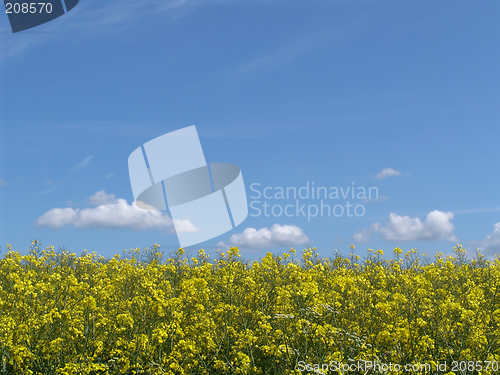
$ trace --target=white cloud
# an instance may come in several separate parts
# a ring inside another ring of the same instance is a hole
[[[114,176],[114,174],[110,173],[109,173],[102,179],[104,180],[108,179]]]
[[[184,219],[174,219],[173,222],[177,233],[187,233],[198,232],[202,230],[198,228],[194,225],[188,220]]]
[[[6,186],[10,183],[9,182],[1,178],[0,179],[0,186]]]
[[[48,227],[56,229],[60,228],[65,225],[69,225],[73,224],[77,211],[71,208],[54,208],[47,212],[35,221],[35,225],[42,227]]]
[[[382,179],[391,176],[400,176],[401,174],[399,171],[395,170],[392,168],[385,168],[379,173],[374,177],[377,179]]]
[[[367,242],[373,234],[378,232],[383,240],[394,242],[421,241],[438,241],[442,240],[457,241],[457,239],[453,234],[455,227],[451,222],[454,216],[451,212],[443,212],[436,210],[427,214],[426,220],[422,222],[419,218],[411,218],[408,216],[402,216],[392,213],[389,216],[389,222],[384,224],[376,223],[372,224],[369,228],[356,232],[353,236],[354,240],[358,242]]]
[[[130,206],[125,199],[116,199],[113,194],[106,194],[105,191],[99,191],[86,201],[98,207],[81,209],[77,208],[53,208],[45,213],[35,221],[36,225],[42,227],[48,227],[56,229],[66,226],[70,226],[78,228],[96,228],[129,229],[136,231],[157,230],[167,233],[174,233],[174,223],[170,217],[161,211],[150,211],[144,210],[136,206],[134,201]],[[188,221],[180,221],[175,223],[179,232],[192,232],[200,230]]]
[[[103,205],[112,203],[116,203],[117,200],[114,194],[108,194],[103,190],[97,192],[93,195],[87,199],[88,204],[97,206],[99,205]]]
[[[371,224],[369,228],[366,228],[359,231],[354,234],[353,237],[354,241],[358,243],[366,243],[370,239],[372,235],[378,231],[380,227],[380,223],[373,223],[375,224]]]
[[[257,230],[253,228],[248,228],[239,234],[233,234],[230,238],[227,245],[223,242],[219,242],[218,246],[234,246],[246,248],[267,248],[287,246],[292,246],[304,244],[310,241],[308,237],[304,234],[302,229],[292,225],[282,225],[276,224],[269,228],[264,228]]]
[[[78,169],[87,165],[88,165],[93,158],[93,155],[90,155],[87,157],[80,163],[71,168],[70,172],[76,169]]]
[[[472,243],[477,245],[482,254],[487,255],[491,255],[496,253],[500,253],[500,222],[495,224],[494,223],[495,230],[482,241],[471,241]]]

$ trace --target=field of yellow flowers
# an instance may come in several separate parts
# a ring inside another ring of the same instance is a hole
[[[295,250],[279,255],[270,254],[255,262],[243,261],[236,247],[212,259],[201,250],[196,256],[189,256],[181,249],[167,257],[156,246],[143,250],[135,249],[109,259],[90,253],[78,255],[49,247],[42,250],[35,240],[28,255],[21,255],[9,246],[0,263],[0,374],[293,374],[342,372],[315,368],[313,364],[346,363],[363,360],[379,363],[406,364],[447,362],[450,373],[452,361],[500,363],[500,258],[488,262],[480,255],[469,261],[462,246],[457,245],[453,258],[438,253],[434,260],[420,258],[414,249],[405,254],[397,247],[392,257],[383,257],[382,251],[369,251],[364,260],[352,254],[346,257],[335,252],[330,258],[320,258],[315,249],[307,248],[297,257]],[[494,367],[479,369],[476,365],[459,373],[497,373]],[[370,373],[399,373],[373,369]]]

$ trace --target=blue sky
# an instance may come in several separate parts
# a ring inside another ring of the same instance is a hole
[[[147,219],[134,209],[127,162],[130,153],[145,142],[171,131],[196,124],[207,162],[229,162],[240,166],[250,203],[257,194],[249,187],[301,187],[314,182],[316,187],[378,187],[379,200],[350,199],[350,204],[365,206],[365,215],[348,217],[251,216],[230,232],[190,248],[194,252],[202,247],[212,255],[228,246],[239,245],[246,259],[305,246],[306,242],[328,257],[336,248],[347,254],[352,243],[361,256],[370,248],[390,252],[396,247],[434,255],[436,251],[450,253],[457,242],[473,252],[478,246],[489,257],[500,251],[500,204],[498,194],[500,95],[500,3],[496,1],[471,2],[461,1],[279,1],[111,0],[104,2],[84,0],[69,13],[44,25],[12,35],[6,14],[0,20],[0,245],[13,244],[13,249],[25,253],[33,239],[79,253],[83,248],[109,257],[126,249],[160,244],[167,252],[180,246],[167,214]],[[294,199],[262,199],[253,205],[295,205]],[[319,199],[302,199],[299,205],[319,205]],[[340,198],[323,203],[345,205],[349,199]]]

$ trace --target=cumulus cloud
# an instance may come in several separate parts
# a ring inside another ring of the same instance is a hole
[[[197,227],[188,220],[184,219],[174,219],[173,222],[175,229],[177,233],[188,233],[197,232],[201,231],[201,229]]]
[[[262,228],[258,230],[251,228],[247,228],[241,233],[232,235],[227,244],[221,242],[217,245],[222,247],[233,246],[248,248],[268,248],[300,245],[310,241],[308,237],[304,234],[302,229],[293,225],[284,225],[276,224],[269,228]]]
[[[71,168],[70,172],[77,169],[81,168],[89,164],[92,159],[93,159],[93,155],[90,155],[87,157],[80,163]]]
[[[382,179],[391,176],[400,176],[401,174],[399,171],[395,170],[392,168],[385,168],[379,173],[374,177],[377,179]]]
[[[117,200],[114,194],[108,194],[103,190],[97,192],[93,195],[87,199],[87,203],[91,205],[95,205],[96,206],[106,204],[115,203]]]
[[[472,241],[482,253],[486,255],[491,255],[496,253],[500,253],[500,222],[495,224],[494,223],[495,230],[482,241]]]
[[[373,234],[379,233],[381,238],[387,241],[396,242],[421,241],[438,241],[442,240],[457,241],[457,239],[453,234],[455,227],[451,221],[455,215],[450,212],[443,212],[436,210],[427,214],[425,221],[421,221],[420,218],[411,218],[408,216],[402,216],[392,213],[389,216],[389,222],[384,224],[378,223],[371,224],[368,229],[364,229],[355,233],[353,237],[356,242],[367,242]]]
[[[167,233],[174,233],[174,222],[169,216],[161,211],[149,211],[138,208],[135,202],[129,205],[125,199],[118,199],[112,194],[107,194],[102,190],[90,197],[87,202],[98,207],[81,209],[77,208],[53,208],[45,213],[35,221],[35,225],[42,227],[47,227],[57,229],[67,226],[79,228],[96,228],[129,229],[136,231],[157,230]],[[175,221],[175,226],[178,232],[194,232],[200,230],[187,220]]]
[[[353,237],[354,241],[358,243],[366,243],[370,239],[373,234],[377,232],[380,228],[380,223],[373,223],[375,224],[371,224],[369,228],[366,228],[359,231],[354,234]]]

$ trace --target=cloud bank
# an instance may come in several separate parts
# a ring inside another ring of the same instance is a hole
[[[352,236],[356,242],[367,242],[375,233],[379,233],[381,238],[387,241],[394,242],[423,241],[438,241],[442,240],[457,241],[457,239],[453,234],[455,227],[451,222],[454,216],[452,212],[443,212],[436,210],[427,214],[425,221],[421,221],[420,218],[411,218],[408,216],[402,216],[392,213],[389,216],[389,222],[384,224],[378,223],[371,224],[369,228],[357,232]]]
[[[269,228],[262,228],[258,230],[251,228],[247,228],[241,233],[232,235],[226,245],[224,242],[220,242],[218,246],[228,247],[229,246],[235,246],[243,248],[268,248],[303,245],[311,240],[304,234],[302,229],[294,225],[284,225],[276,224]]]
[[[103,189],[87,199],[87,203],[97,207],[81,209],[77,208],[53,208],[45,213],[35,221],[35,225],[42,227],[46,227],[57,229],[64,227],[90,228],[130,229],[135,231],[158,230],[167,233],[175,233],[174,222],[169,216],[161,211],[147,211],[137,207],[135,202],[129,205],[125,199],[118,199],[112,194],[107,194]],[[200,230],[187,220],[181,221],[174,221],[178,232],[192,232]]]

